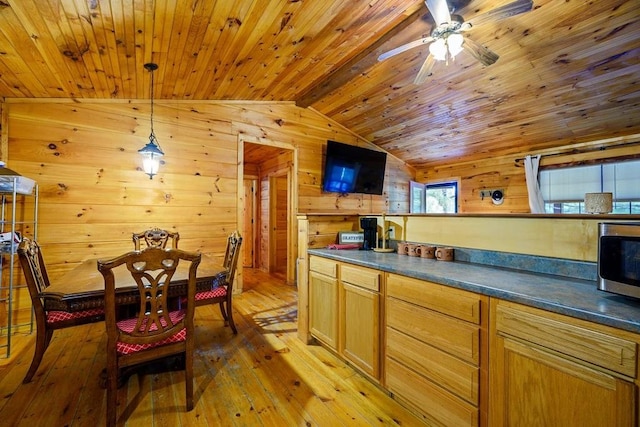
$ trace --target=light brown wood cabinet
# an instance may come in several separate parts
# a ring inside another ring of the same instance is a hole
[[[309,256],[309,330],[311,334],[393,394],[399,402],[412,409],[429,425],[456,426],[604,426],[640,426],[640,370],[638,364],[640,335],[599,324],[426,281],[315,256]]]
[[[381,272],[373,269],[342,263],[311,255],[309,259],[310,268],[309,275],[309,330],[311,335],[332,349],[357,368],[376,382],[380,381],[380,358],[381,338],[380,329],[381,317],[380,313],[381,301],[380,296]]]
[[[486,413],[486,373],[488,348],[487,337],[487,318],[488,298],[477,294],[429,282],[389,273],[386,278],[386,295],[385,306],[386,317],[385,374],[384,385],[402,401],[410,406],[430,424],[452,426],[470,426],[485,425]]]
[[[312,336],[321,341],[329,347],[337,351],[338,349],[338,298],[339,294],[338,275],[338,262],[319,257],[311,256],[309,260],[309,331]]]
[[[340,352],[342,356],[376,381],[380,379],[380,281],[381,273],[377,270],[340,263]]]
[[[618,330],[529,307],[498,300],[492,300],[490,371],[490,426],[570,425],[583,426],[637,426],[637,359],[638,338]]]

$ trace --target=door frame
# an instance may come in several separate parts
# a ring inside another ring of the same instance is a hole
[[[237,213],[238,229],[243,231],[243,215],[245,203],[243,192],[244,192],[244,144],[247,143],[263,145],[292,151],[292,164],[288,169],[288,197],[287,240],[288,244],[287,255],[287,266],[286,283],[291,284],[296,283],[296,260],[298,256],[297,249],[297,222],[298,200],[298,150],[296,146],[292,144],[244,135],[238,135],[238,147],[237,152],[238,164],[237,171],[238,193]],[[242,282],[238,281],[240,288],[242,290]]]

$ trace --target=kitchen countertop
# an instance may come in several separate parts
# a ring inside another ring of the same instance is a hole
[[[523,304],[640,334],[640,300],[600,291],[595,281],[576,279],[566,277],[456,261],[448,262],[416,257],[411,257],[394,253],[382,253],[371,251],[349,250],[309,249],[307,253],[340,261],[446,285],[485,295]]]

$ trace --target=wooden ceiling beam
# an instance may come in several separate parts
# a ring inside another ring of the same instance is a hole
[[[429,12],[424,1],[421,6],[414,12],[386,33],[360,53],[325,77],[324,79],[295,98],[296,105],[305,108],[313,104],[317,101],[321,99],[327,94],[338,88],[377,63],[379,54],[377,50],[385,43],[401,32],[424,15]]]

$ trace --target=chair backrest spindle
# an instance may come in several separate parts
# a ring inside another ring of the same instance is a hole
[[[169,241],[171,240],[171,249],[178,249],[178,242],[180,237],[178,232],[171,232],[155,227],[154,228],[138,233],[133,233],[132,236],[135,250],[141,250],[141,241],[144,241],[147,247],[157,247],[162,249],[166,248]]]

